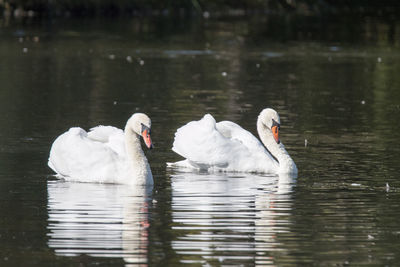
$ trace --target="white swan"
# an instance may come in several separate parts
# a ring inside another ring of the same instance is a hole
[[[140,136],[142,136],[147,147],[152,149],[152,143],[150,135],[151,121],[149,117],[142,113],[134,113],[127,122],[124,131],[111,126],[98,126],[91,129],[88,133],[82,129],[78,127],[71,128],[66,132],[58,137],[52,145],[48,162],[49,167],[65,180],[85,182],[110,183],[144,185],[153,185],[153,179],[150,167],[141,147],[140,140]]]
[[[168,166],[172,166],[190,168],[212,171],[245,172],[274,173],[286,173],[297,174],[297,169],[296,165],[285,149],[283,144],[279,141],[280,118],[277,112],[271,108],[266,108],[259,114],[257,122],[257,127],[258,133],[265,147],[261,143],[258,139],[235,123],[228,121],[217,122],[210,114],[206,114],[201,120],[190,122],[177,130],[174,141],[172,150],[187,159],[173,163],[169,163]]]

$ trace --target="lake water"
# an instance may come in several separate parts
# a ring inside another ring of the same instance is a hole
[[[286,266],[309,265],[326,266],[365,265],[396,266],[400,260],[400,122],[400,23],[394,19],[354,18],[320,18],[296,16],[260,16],[248,19],[191,20],[160,18],[89,20],[57,19],[49,21],[0,21],[0,266],[184,266]],[[175,129],[210,112],[218,120],[232,120],[256,135],[256,116],[265,107],[275,108],[281,116],[281,139],[298,166],[299,177],[248,174],[198,173],[166,168],[166,162],[181,160],[171,149]],[[56,179],[46,164],[50,147],[55,138],[73,125],[86,129],[101,124],[123,128],[130,115],[138,111],[147,113],[152,119],[152,133],[155,149],[146,152],[155,180],[154,188],[131,189],[121,185],[68,183]]]

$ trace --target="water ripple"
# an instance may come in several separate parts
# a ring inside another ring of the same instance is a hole
[[[55,250],[56,255],[63,256],[76,256],[85,254],[96,257],[115,257],[122,258],[128,263],[147,263],[148,233],[148,195],[147,188],[138,188],[134,190],[130,187],[115,185],[72,183],[60,181],[48,181],[48,225],[49,247]]]
[[[179,232],[179,236],[172,242],[173,249],[180,255],[181,263],[195,263],[205,265],[211,264],[215,261],[230,265],[243,264],[244,262],[262,264],[272,264],[274,259],[267,255],[273,251],[282,250],[276,235],[288,231],[289,222],[286,218],[291,209],[291,193],[294,180],[290,177],[247,175],[236,176],[221,174],[214,174],[210,175],[187,173],[172,174],[172,196],[173,224],[172,229]]]

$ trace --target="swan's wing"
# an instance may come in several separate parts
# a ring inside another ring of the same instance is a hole
[[[258,139],[235,123],[226,121],[222,122],[216,124],[215,120],[211,115],[207,114],[200,121],[193,121],[179,128],[175,134],[175,138],[172,150],[186,158],[188,160],[177,162],[175,166],[179,167],[183,166],[188,167],[190,166],[201,169],[235,171],[274,173],[278,167],[277,163],[267,151]]]
[[[260,153],[268,157],[273,160],[272,156],[268,152],[263,145],[254,135],[237,124],[230,121],[221,121],[216,124],[216,129],[227,138],[233,140],[237,140],[250,151],[254,154]]]
[[[124,137],[124,133],[122,130],[112,126],[105,126],[101,125],[90,129],[91,130],[87,133],[87,137],[95,141],[102,142],[113,150],[120,155],[125,155]]]
[[[216,124],[217,130],[232,141],[237,141],[243,146],[243,150],[249,151],[250,155],[248,159],[244,157],[245,154],[241,155],[237,154],[237,158],[235,161],[235,165],[232,166],[234,170],[240,170],[254,172],[274,173],[279,166],[277,162],[266,149],[262,143],[252,134],[237,124],[229,121],[223,121]]]
[[[175,134],[175,138],[172,150],[184,157],[195,167],[202,169],[206,169],[210,167],[225,168],[237,168],[239,161],[247,160],[251,160],[252,156],[250,151],[239,140],[228,138],[219,132],[216,127],[215,119],[207,113],[200,121],[192,121],[178,129]]]
[[[75,127],[61,135],[55,140],[50,151],[49,163],[47,165],[60,175],[64,176],[84,179],[88,181],[101,181],[102,178],[113,176],[110,174],[115,174],[118,168],[117,164],[120,160],[120,156],[115,151],[105,144],[89,138],[87,132],[80,128]]]

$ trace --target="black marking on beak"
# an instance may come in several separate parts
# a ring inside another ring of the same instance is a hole
[[[277,126],[277,129],[280,130],[280,124],[273,119],[272,120],[272,127],[271,128],[275,126]]]
[[[146,129],[149,135],[150,133],[151,135],[151,129],[147,126],[142,123],[141,122],[142,130],[141,128],[141,133],[143,133]]]
[[[274,138],[278,145],[279,143],[280,145],[279,132],[280,128],[280,124],[273,119],[272,118],[272,123],[271,130]]]
[[[143,124],[141,124],[142,128],[141,130],[141,134],[146,145],[149,149],[151,149],[153,148],[153,144],[151,140],[151,129],[147,126]]]

